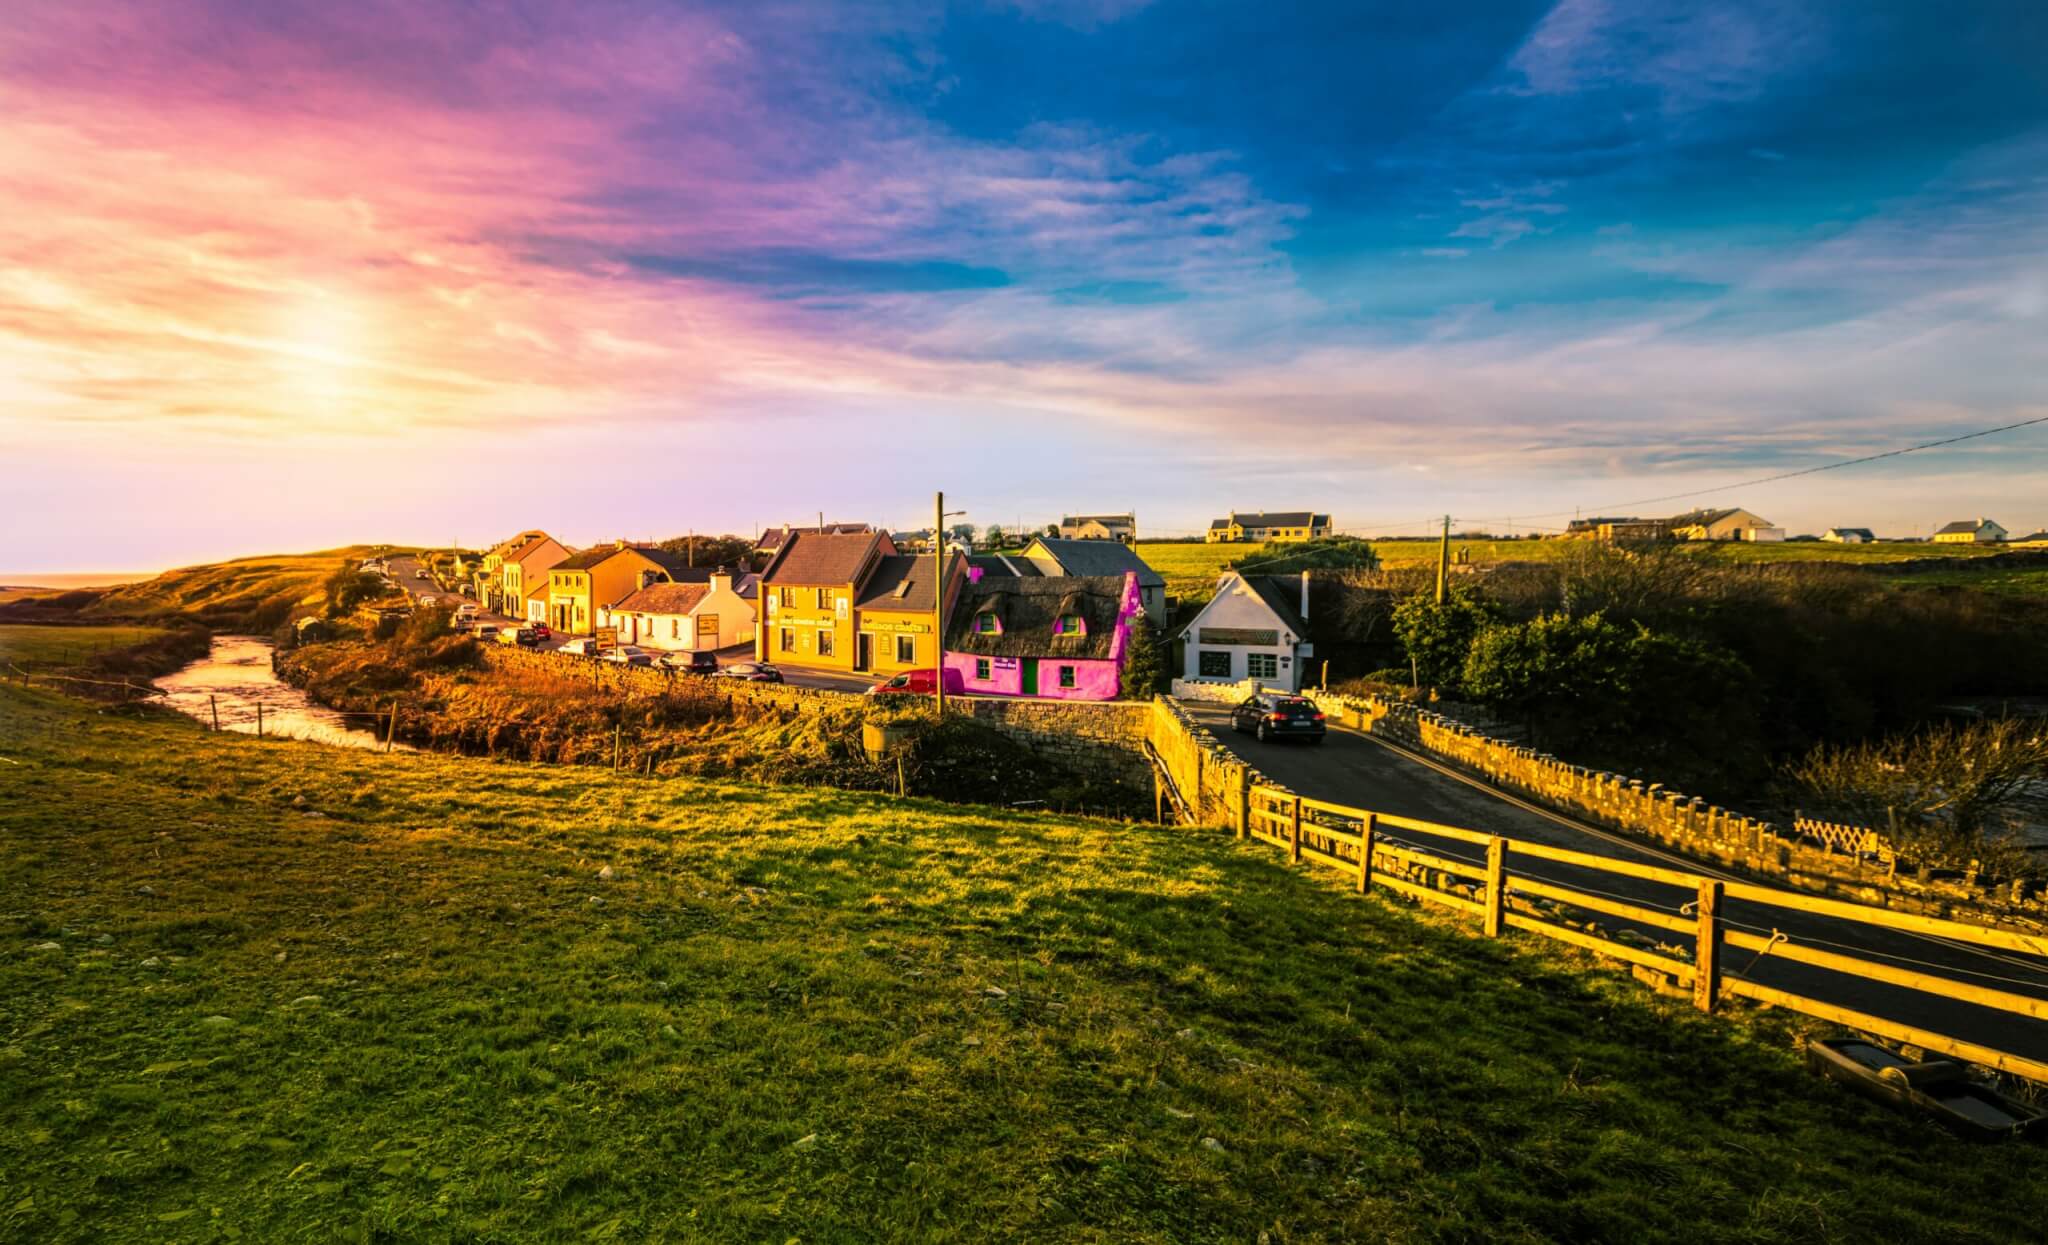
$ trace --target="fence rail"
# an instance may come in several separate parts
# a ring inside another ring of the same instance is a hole
[[[2048,993],[2038,997],[1965,979],[1992,975],[1917,960],[1912,968],[1857,954],[1846,944],[1732,921],[1725,909],[1729,901],[1758,905],[1786,914],[1783,923],[1812,918],[1850,923],[1887,934],[1931,938],[1984,954],[2048,956],[2048,937],[1849,903],[1632,862],[1310,799],[1278,786],[1251,784],[1246,792],[1237,834],[1284,848],[1295,863],[1303,860],[1353,875],[1360,893],[1378,888],[1477,917],[1488,937],[1514,928],[1664,974],[1692,991],[1696,1008],[1710,1013],[1728,996],[1755,1000],[2040,1083],[2048,1083],[2044,1050],[2016,1051],[1884,1017],[1751,978],[1763,957],[2035,1022],[2048,1021]],[[1687,901],[1668,908],[1605,889],[1598,882],[1531,876],[1528,861],[1616,878],[1618,886],[1645,882],[1677,890]],[[1387,836],[1402,831],[1485,849],[1484,861],[1459,859]],[[1567,910],[1619,919],[1667,937],[1659,939],[1632,929],[1611,935],[1589,920],[1568,924]],[[1724,963],[1729,950],[1754,955],[1743,973],[1729,972]],[[1994,979],[2048,990],[2048,975],[2032,980]],[[2020,966],[2041,974],[2048,965]]]

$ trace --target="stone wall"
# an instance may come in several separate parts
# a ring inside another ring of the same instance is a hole
[[[1034,752],[1088,776],[1149,794],[1151,787],[1150,768],[1140,746],[1149,729],[1152,707],[1148,703],[1055,701],[1009,698],[948,696],[948,707],[1012,738]],[[486,669],[575,677],[592,681],[599,688],[633,694],[660,695],[675,689],[718,698],[730,705],[760,706],[798,712],[862,705],[867,699],[860,693],[679,674],[658,668],[636,667],[501,646],[487,646],[483,650]]]
[[[1239,829],[1249,789],[1254,785],[1278,786],[1215,739],[1211,732],[1188,716],[1174,699],[1161,697],[1153,703],[1146,737],[1187,809],[1184,821],[1195,825]]]
[[[1308,692],[1330,718],[1420,752],[1498,787],[1583,820],[1656,843],[1681,854],[1833,897],[1931,915],[1976,915],[1987,919],[2048,918],[2048,900],[2019,883],[1998,888],[1969,879],[1923,878],[1896,872],[1896,859],[1887,851],[1854,851],[1669,790],[1660,784],[1577,766],[1529,748],[1499,740],[1436,713],[1397,700]]]

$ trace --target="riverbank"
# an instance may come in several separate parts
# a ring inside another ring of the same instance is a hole
[[[1482,940],[1218,835],[865,796],[422,755],[403,758],[206,732],[164,715],[122,720],[46,692],[0,687],[0,1008],[0,1234],[52,1243],[199,1234],[257,1241],[350,1233],[393,1239],[774,1239],[1457,1240],[2002,1241],[2026,1239],[2048,1211],[2032,1148],[1973,1148],[1801,1073],[1791,1020],[1770,1012],[1710,1019],[1542,943]]]

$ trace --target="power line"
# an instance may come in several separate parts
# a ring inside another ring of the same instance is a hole
[[[1631,507],[1684,499],[1762,485],[1863,464],[1951,445],[2035,425],[2048,424],[2048,416],[2040,416],[2009,424],[1884,452],[1726,485],[1616,503],[1593,508],[1595,513],[1618,511]],[[1530,518],[1561,517],[1578,513],[1588,508],[1582,507],[1574,511],[1562,511],[1526,516]],[[1520,521],[1524,516],[1495,516],[1467,521],[1474,522],[1507,521],[1510,517]]]

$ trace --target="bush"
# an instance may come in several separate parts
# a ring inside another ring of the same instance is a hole
[[[1417,683],[1455,689],[1461,685],[1468,655],[1478,634],[1498,620],[1490,603],[1469,588],[1452,589],[1441,604],[1421,593],[1404,599],[1394,608],[1393,629],[1411,660],[1411,674]]]
[[[1166,654],[1157,632],[1147,616],[1141,614],[1132,624],[1124,665],[1120,674],[1120,696],[1125,699],[1150,699],[1166,686],[1167,669]]]
[[[1379,569],[1380,561],[1376,551],[1369,542],[1351,537],[1332,537],[1300,542],[1269,542],[1250,553],[1226,564],[1226,569],[1242,569],[1261,574],[1297,574],[1305,570],[1370,571]]]

